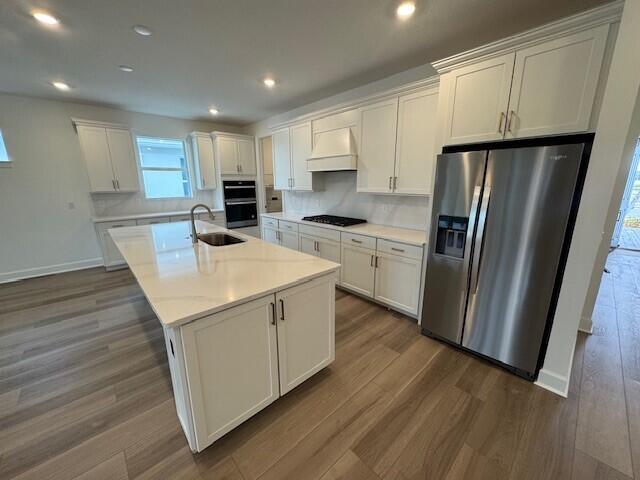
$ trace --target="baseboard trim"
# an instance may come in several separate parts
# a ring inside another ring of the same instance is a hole
[[[569,386],[569,380],[564,376],[562,376],[544,369],[539,372],[538,378],[535,384],[562,397],[567,398]]]
[[[92,268],[105,265],[101,257],[97,257],[95,258],[60,264],[8,272],[0,273],[0,284],[13,282],[15,281],[44,276],[53,274],[85,269]]]

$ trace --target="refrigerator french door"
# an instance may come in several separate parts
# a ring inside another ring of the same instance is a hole
[[[572,144],[465,152],[438,155],[422,319],[423,333],[442,339],[509,367],[517,374],[532,379],[537,375],[541,349],[552,310],[554,290],[563,259],[566,235],[569,228],[585,144]]]

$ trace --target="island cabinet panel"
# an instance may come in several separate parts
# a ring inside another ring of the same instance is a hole
[[[274,307],[275,297],[270,295],[192,322],[181,328],[186,374],[188,381],[194,431],[197,450],[201,450],[271,403],[279,397],[278,376],[278,348]],[[294,322],[299,314],[292,312],[291,317]]]
[[[333,274],[285,290],[276,294],[278,319],[277,320],[280,387],[282,396],[335,360],[335,278]]]

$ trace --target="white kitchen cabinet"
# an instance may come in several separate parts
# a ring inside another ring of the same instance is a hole
[[[393,188],[395,193],[421,195],[432,194],[436,155],[436,141],[438,89],[428,89],[398,97],[398,121]]]
[[[238,158],[238,162],[240,174],[245,175],[255,175],[256,173],[255,146],[253,137],[248,138],[237,138]]]
[[[264,241],[295,250],[299,250],[299,242],[298,233],[287,231],[266,227],[262,227],[262,238]]]
[[[506,132],[505,138],[517,138],[587,131],[601,70],[609,27],[606,25],[529,47],[516,52]]]
[[[355,245],[347,242],[343,240],[341,247],[341,285],[363,295],[373,298],[374,294],[375,268],[375,250]]]
[[[90,191],[95,193],[118,192],[134,192],[139,190],[138,174],[131,133],[124,128],[109,127],[96,124],[84,124],[79,121],[75,121],[81,148],[88,173],[90,185]]]
[[[421,259],[412,258],[385,253],[378,249],[375,261],[375,288],[374,299],[383,303],[387,304],[396,309],[417,316],[421,281]]]
[[[256,175],[255,150],[253,137],[233,134],[227,134],[219,132],[213,132],[214,144],[214,150],[219,162],[222,175]]]
[[[314,178],[311,172],[307,171],[307,159],[311,156],[312,146],[312,131],[310,121],[275,131],[272,136],[274,189],[281,190],[311,191],[315,189]]]
[[[194,431],[198,452],[247,419],[279,398],[278,341],[281,335],[277,333],[274,296],[270,295],[187,324],[181,328],[185,364],[192,410]],[[314,322],[330,323],[315,313],[312,320],[306,320],[299,310],[299,297],[294,294],[285,295],[285,318],[290,319],[292,327],[282,325],[282,330],[288,330],[289,334],[282,333],[283,342],[296,335],[296,340],[310,344],[309,335],[299,331],[299,324],[322,331],[331,327],[314,325]],[[288,351],[299,361],[297,347],[289,346]],[[294,368],[294,364],[288,363],[289,368]]]
[[[292,190],[307,191],[313,190],[313,181],[312,173],[307,170],[307,161],[311,154],[312,148],[312,138],[311,123],[309,122],[293,126],[290,129],[292,185]]]
[[[213,145],[213,141],[210,134],[206,133],[194,132],[191,135],[191,141],[196,177],[196,185],[199,190],[211,190],[217,187],[216,169]]]
[[[106,128],[107,138],[117,190],[121,192],[134,192],[139,191],[138,172],[131,134],[128,130]]]
[[[280,244],[278,230],[271,228],[263,227],[262,230],[262,239],[267,242],[278,245]]]
[[[330,275],[285,290],[276,294],[277,308],[277,329],[280,390],[282,396],[335,360],[335,296],[334,277]]]
[[[360,122],[361,126],[360,143],[360,149],[357,164],[357,192],[366,192],[389,193],[393,190],[394,162],[395,155],[398,107],[398,97],[393,98],[360,108]]]
[[[291,187],[291,163],[290,132],[288,127],[274,132],[272,136],[274,188],[276,190],[289,190]]]
[[[458,144],[484,141],[499,140],[503,138],[510,91],[515,54],[510,53],[457,69],[448,74],[448,79],[450,86],[445,127],[445,144]]]
[[[337,263],[340,263],[340,243],[326,239],[326,238],[311,236],[302,234],[300,236],[299,243],[300,251]]]
[[[456,68],[440,77],[447,85],[448,97],[446,103],[445,127],[443,136],[445,145],[458,144],[579,132],[588,131],[601,69],[610,25],[602,25],[583,31],[517,49],[503,55]]]
[[[124,220],[122,221],[106,222],[96,223],[95,226],[97,235],[102,249],[104,266],[109,270],[116,268],[125,266],[125,261],[117,247],[108,231],[109,229],[133,226],[137,224],[135,220]]]

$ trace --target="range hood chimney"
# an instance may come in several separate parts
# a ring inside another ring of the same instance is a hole
[[[357,153],[355,148],[355,144],[352,133],[350,128],[342,128],[319,133],[310,157],[307,162],[307,170],[311,172],[356,170]]]

